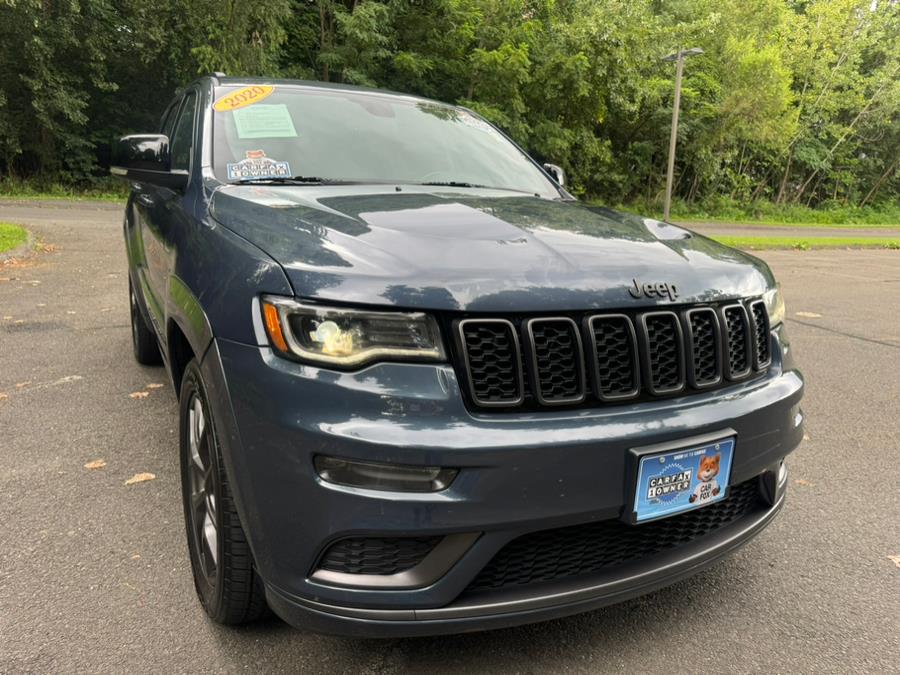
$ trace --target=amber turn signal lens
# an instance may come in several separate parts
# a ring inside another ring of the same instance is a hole
[[[289,349],[284,337],[277,308],[273,305],[268,303],[263,303],[263,310],[266,328],[269,337],[275,347],[284,352],[288,352]]]

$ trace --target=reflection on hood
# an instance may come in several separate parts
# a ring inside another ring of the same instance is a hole
[[[495,311],[555,311],[652,305],[659,300],[635,299],[626,292],[633,282],[666,282],[679,287],[679,302],[697,302],[761,294],[772,281],[767,268],[756,259],[673,225],[581,204],[487,190],[453,191],[420,188],[398,192],[391,186],[253,186],[220,188],[213,196],[212,212],[216,220],[264,250],[284,267],[298,296],[324,300],[438,310]]]

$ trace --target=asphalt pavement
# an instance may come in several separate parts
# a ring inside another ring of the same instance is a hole
[[[784,285],[792,345],[807,377],[807,438],[790,460],[790,493],[785,511],[755,541],[707,572],[650,595],[592,613],[536,625],[461,636],[380,641],[335,638],[298,631],[273,618],[249,628],[224,628],[208,622],[194,596],[183,529],[178,478],[175,399],[163,369],[137,366],[131,355],[121,206],[110,204],[0,202],[0,220],[27,224],[42,245],[36,254],[0,266],[0,672],[192,673],[197,672],[418,673],[783,672],[896,672],[900,667],[900,261],[900,251],[778,251],[762,253]],[[127,484],[136,474],[154,474],[153,479]]]

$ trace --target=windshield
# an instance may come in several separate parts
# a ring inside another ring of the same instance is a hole
[[[556,199],[560,196],[554,186],[526,156],[497,131],[480,118],[460,108],[380,94],[279,85],[217,87],[214,108],[214,171],[220,179],[231,182],[302,177],[309,180],[413,184],[430,183],[493,187],[525,192]]]

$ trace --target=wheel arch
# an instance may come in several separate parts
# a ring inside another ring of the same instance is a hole
[[[169,282],[168,303],[168,316],[166,330],[166,349],[171,379],[178,397],[183,376],[188,363],[195,358],[200,362],[212,341],[213,335],[210,323],[198,299],[182,280],[172,275]]]

